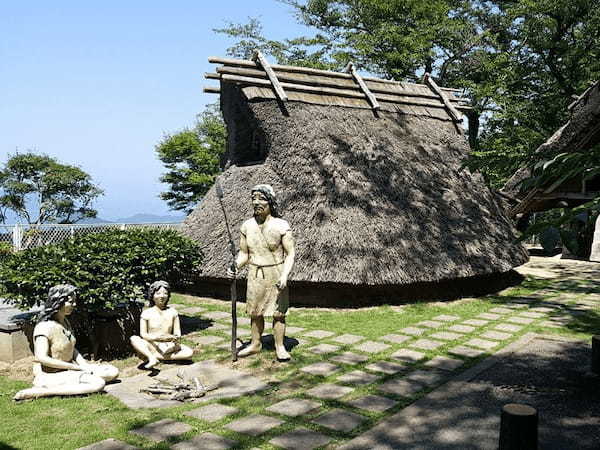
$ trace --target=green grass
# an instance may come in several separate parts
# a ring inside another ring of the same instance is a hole
[[[223,426],[237,418],[253,414],[265,414],[265,408],[284,399],[292,397],[309,398],[304,392],[322,382],[335,382],[339,374],[361,369],[374,360],[384,359],[400,348],[406,348],[415,338],[400,345],[394,343],[387,349],[370,357],[370,361],[352,366],[340,364],[341,370],[328,377],[315,376],[301,372],[301,368],[312,363],[325,360],[330,356],[315,355],[306,349],[323,342],[341,346],[334,354],[354,350],[352,345],[341,345],[330,340],[303,338],[301,332],[298,337],[306,343],[292,350],[293,360],[284,364],[274,363],[274,351],[264,351],[247,364],[247,369],[256,371],[271,384],[269,389],[255,395],[220,401],[240,409],[237,414],[209,424],[182,414],[199,406],[192,404],[162,409],[131,410],[109,395],[97,395],[75,398],[52,398],[20,403],[13,402],[12,397],[17,390],[27,387],[27,383],[0,377],[0,410],[3,416],[0,431],[0,448],[37,449],[74,449],[111,437],[144,449],[166,449],[169,445],[209,431],[237,441],[240,448],[275,448],[267,443],[271,438],[301,426],[326,434],[335,444],[347,441],[431,391],[435,387],[430,387],[409,398],[387,395],[399,402],[395,407],[382,413],[369,412],[351,407],[346,403],[338,400],[324,400],[319,411],[293,419],[278,416],[285,424],[258,437],[249,437],[228,430]],[[372,340],[391,333],[398,334],[400,329],[442,314],[460,316],[458,323],[498,306],[514,302],[520,297],[535,297],[529,308],[553,303],[553,299],[562,298],[568,309],[577,309],[576,303],[591,293],[599,293],[600,289],[588,280],[544,280],[529,278],[521,286],[504,291],[497,295],[445,303],[419,303],[399,308],[384,306],[341,311],[300,308],[292,310],[288,316],[289,326],[306,328],[306,332],[319,329],[333,331],[338,335],[346,333],[360,335]],[[571,322],[558,328],[549,328],[542,325],[544,320],[564,312],[552,312],[528,325],[490,352],[495,352],[529,332],[548,334],[553,333],[579,339],[587,339],[600,328],[600,311],[596,309],[584,311]],[[157,444],[129,433],[132,429],[165,418],[170,418],[188,423],[193,430],[169,442]],[[316,416],[334,408],[341,408],[363,415],[367,420],[350,433],[335,432],[311,422]],[[486,330],[490,330],[503,320],[494,320],[455,341],[449,342],[432,351],[423,351],[428,358],[407,367],[418,369],[428,360],[439,355],[448,355],[449,348],[462,344]],[[172,301],[178,307],[201,306],[208,311],[228,311],[228,302],[207,303],[189,296],[174,295]],[[351,386],[356,389],[346,399],[377,393],[377,385],[387,380],[401,377],[406,374],[382,375],[376,384]],[[228,364],[229,352],[206,345],[194,358],[198,360],[214,358]],[[483,357],[466,359],[461,371],[479,362]],[[226,330],[200,332],[219,335],[227,341]],[[118,364],[122,366],[135,364],[135,360],[129,359]],[[427,334],[444,330],[453,324],[446,325]],[[264,333],[271,333],[269,325]]]

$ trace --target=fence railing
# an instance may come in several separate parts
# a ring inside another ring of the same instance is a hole
[[[82,235],[101,232],[111,229],[118,229],[122,230],[131,229],[173,229],[177,230],[181,227],[181,223],[160,223],[126,224],[109,223],[107,224],[45,224],[34,226],[18,224],[14,225],[0,225],[0,243],[3,242],[9,243],[14,251],[16,251],[58,243],[78,235]]]

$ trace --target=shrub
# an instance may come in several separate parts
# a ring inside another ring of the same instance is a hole
[[[5,257],[12,254],[12,244],[8,242],[0,242],[0,260]]]
[[[130,300],[143,298],[143,293],[148,285],[158,279],[168,280],[173,286],[189,284],[198,273],[202,257],[198,244],[172,230],[112,230],[104,232],[80,236],[56,245],[50,245],[22,251],[5,257],[0,264],[0,295],[12,301],[20,307],[26,308],[43,303],[51,286],[63,283],[77,285],[79,303],[89,311],[112,310],[116,305]]]

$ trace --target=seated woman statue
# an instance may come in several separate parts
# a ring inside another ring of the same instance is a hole
[[[165,281],[156,281],[149,286],[147,298],[151,306],[142,312],[140,322],[140,336],[132,336],[130,340],[134,349],[146,358],[148,362],[143,366],[149,370],[162,360],[189,360],[193,354],[193,349],[179,343],[181,332],[180,321],[176,310],[168,305],[170,298],[170,285]]]
[[[76,305],[75,286],[65,284],[52,287],[49,291],[48,297],[33,333],[35,363],[33,369],[34,376],[33,387],[18,392],[13,399],[17,400],[60,395],[72,395],[85,394],[102,391],[107,381],[111,381],[118,377],[119,371],[116,367],[108,364],[94,364],[85,360],[75,347],[76,340],[73,334],[71,326],[67,318],[73,311]]]

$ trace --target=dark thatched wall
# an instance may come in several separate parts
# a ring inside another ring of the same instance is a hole
[[[239,88],[224,84],[221,93],[222,106],[230,134],[228,158],[232,163],[221,176],[226,206],[237,244],[240,224],[252,215],[249,189],[257,183],[270,183],[276,189],[284,218],[290,222],[296,240],[297,256],[291,279],[293,302],[303,296],[318,297],[318,292],[340,293],[341,301],[353,290],[368,297],[370,292],[378,298],[403,289],[412,296],[426,289],[429,297],[446,296],[451,279],[477,280],[483,276],[489,286],[489,275],[505,273],[528,260],[523,246],[514,243],[514,228],[480,178],[460,166],[468,152],[467,142],[451,122],[428,117],[380,112],[377,118],[368,110],[312,105],[289,102],[283,107],[273,100],[247,102]],[[204,278],[197,287],[201,291],[214,294],[226,285],[225,270],[231,262],[222,212],[213,188],[184,223],[184,233],[201,242],[205,253]],[[248,152],[253,134],[260,136],[259,143],[265,159],[262,164],[243,166],[252,160],[254,153]]]

